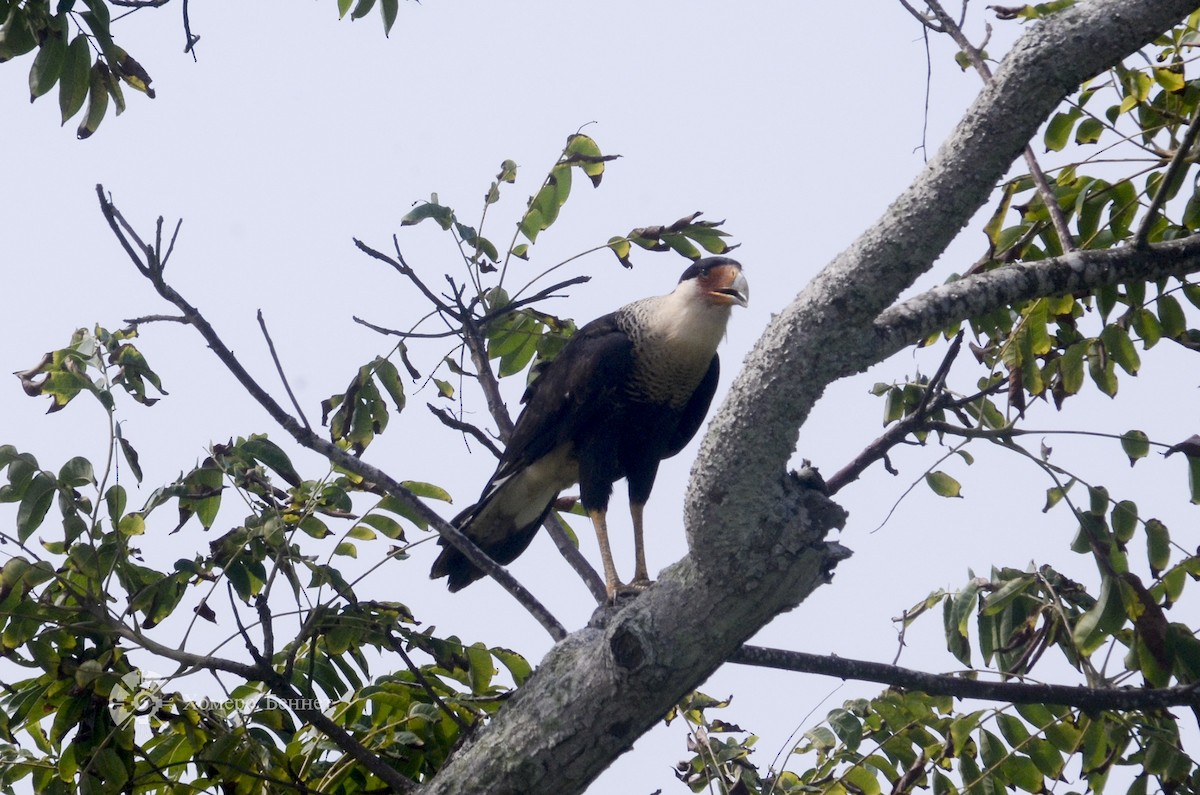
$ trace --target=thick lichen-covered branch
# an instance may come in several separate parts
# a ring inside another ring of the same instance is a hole
[[[1071,294],[1131,281],[1150,281],[1170,277],[1183,277],[1200,271],[1200,234],[1144,247],[1126,246],[1118,249],[1078,251],[1039,261],[1013,264],[933,288],[884,311],[874,323],[881,351],[890,354],[957,322],[982,315],[1001,307],[1037,298]]]

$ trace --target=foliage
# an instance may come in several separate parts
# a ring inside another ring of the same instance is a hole
[[[211,445],[205,459],[152,493],[143,506],[131,506],[118,474],[121,464],[140,482],[143,476],[136,447],[118,431],[122,395],[150,408],[167,392],[136,344],[141,322],[119,330],[77,329],[68,344],[17,375],[28,396],[48,399],[53,413],[85,394],[97,399],[108,421],[110,445],[101,467],[79,456],[53,471],[11,446],[0,447],[0,500],[17,504],[15,529],[0,538],[18,547],[0,572],[0,654],[32,675],[9,685],[0,701],[0,787],[27,781],[46,792],[172,792],[180,785],[251,793],[286,790],[348,793],[378,790],[385,782],[354,760],[354,749],[373,756],[405,780],[419,782],[432,776],[464,736],[485,721],[530,674],[530,664],[516,651],[436,635],[404,603],[361,600],[355,591],[374,571],[401,565],[430,529],[426,517],[333,462],[327,472],[306,477],[277,442],[262,433]],[[405,216],[402,227],[431,218],[452,235],[471,290],[456,287],[453,303],[434,297],[406,264],[361,246],[421,286],[444,318],[456,326],[454,345],[496,365],[497,378],[513,377],[554,356],[576,327],[573,321],[548,314],[535,305],[559,285],[521,300],[504,288],[511,259],[530,259],[529,245],[552,225],[569,194],[569,175],[578,168],[598,186],[607,161],[592,138],[575,133],[517,223],[517,234],[501,259],[495,246],[434,198]],[[357,369],[346,391],[321,403],[329,440],[359,456],[406,405],[404,378],[433,380],[462,407],[466,393],[435,377],[467,378],[454,353],[437,356],[430,372],[421,374],[402,343]],[[173,649],[165,638],[190,634],[198,621],[225,625],[230,618],[250,660],[230,659]],[[216,532],[197,554],[167,563],[142,550],[143,537],[170,534],[196,541],[195,530]],[[238,679],[219,702],[178,691],[181,675],[195,668]],[[389,544],[363,572],[346,574],[361,544]],[[500,186],[516,181],[516,165],[506,160],[486,197],[485,210],[499,201]],[[423,499],[449,500],[450,494],[433,484],[404,480],[402,488]],[[163,677],[145,670],[147,653],[178,670]],[[726,235],[714,224],[700,224],[710,242]],[[230,501],[249,513],[230,521]],[[331,731],[346,731],[348,742],[331,742]],[[694,217],[674,226],[685,235]]]
[[[1054,433],[1025,427],[1044,403],[1058,409],[1089,388],[1115,399],[1121,381],[1155,362],[1147,353],[1161,343],[1200,351],[1200,332],[1186,307],[1200,308],[1200,283],[1173,279],[1131,282],[1090,292],[1039,298],[975,317],[925,341],[930,347],[951,339],[939,372],[875,386],[893,442],[935,440],[947,450],[920,478],[939,497],[962,497],[960,480],[938,467],[949,459],[976,460],[967,447],[985,444],[1036,463],[1047,478],[1044,512],[1063,504],[1076,533],[1069,549],[1094,561],[1099,587],[1092,591],[1049,567],[995,568],[988,577],[969,576],[957,591],[938,590],[902,614],[901,630],[940,609],[946,646],[972,678],[988,672],[1002,681],[1024,680],[1044,658],[1057,657],[1079,672],[1088,687],[1189,687],[1200,681],[1200,645],[1193,623],[1171,617],[1190,581],[1200,578],[1200,555],[1146,508],[1081,474],[1053,464],[1051,447],[1029,452],[1018,442],[1023,435]],[[1016,703],[969,711],[948,698],[895,687],[872,699],[855,699],[832,711],[790,751],[798,757],[762,772],[750,757],[758,738],[705,712],[730,706],[696,694],[680,710],[690,725],[692,758],[679,764],[679,777],[695,791],[875,793],[930,788],[936,793],[1047,792],[1060,780],[1074,780],[1099,793],[1112,780],[1132,793],[1200,791],[1200,766],[1182,747],[1180,717],[1166,710],[1116,711],[1037,703]],[[1189,50],[1200,38],[1200,11],[1155,42],[1153,51],[1089,82],[1044,127],[1044,150],[1079,158],[1046,170],[1047,192],[1027,173],[1002,185],[986,230],[988,249],[966,275],[1057,257],[1069,251],[1152,244],[1191,235],[1200,228],[1200,192],[1187,176],[1200,112],[1200,78],[1189,76]],[[1096,433],[1132,466],[1147,458],[1152,448],[1187,460],[1187,478],[1172,485],[1200,504],[1200,439],[1157,441],[1135,428],[1121,433]],[[981,370],[967,389],[953,390],[946,384],[963,334]],[[1009,18],[1032,18],[1061,9],[1027,6],[1002,12]],[[1053,211],[1071,232],[1063,241]],[[1104,661],[1121,660],[1120,670],[1109,671]]]
[[[0,63],[32,55],[29,74],[30,101],[35,101],[57,87],[62,124],[84,111],[75,133],[80,140],[95,133],[111,108],[119,116],[126,108],[124,85],[154,99],[151,76],[143,65],[114,40],[113,26],[128,9],[142,11],[167,5],[171,0],[154,0],[115,2],[108,0],[0,0]],[[386,34],[390,32],[398,14],[400,0],[338,0],[339,17],[364,18],[378,5]],[[185,52],[192,52],[200,37],[191,32],[187,3],[183,1]],[[113,18],[114,7],[119,15]]]

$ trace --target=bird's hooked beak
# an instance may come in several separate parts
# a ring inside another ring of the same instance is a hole
[[[748,282],[739,266],[733,265],[722,265],[711,270],[706,281],[707,294],[714,303],[725,305],[737,305],[743,307],[748,306],[749,292]]]

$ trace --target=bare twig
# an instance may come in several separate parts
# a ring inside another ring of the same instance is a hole
[[[1174,191],[1176,184],[1183,175],[1200,131],[1200,111],[1193,118],[1185,132],[1184,136],[1172,158],[1146,213],[1135,235],[1132,245],[1138,248],[1145,248],[1148,244],[1148,236],[1155,217],[1161,210],[1167,199]]]
[[[186,41],[184,52],[192,54],[194,61],[197,60],[194,50],[195,45],[199,42],[201,36],[192,34],[190,25],[189,4],[189,0],[182,0],[182,17]]]
[[[252,640],[247,629],[241,619],[235,600],[233,587],[231,582],[227,581],[227,593],[229,598],[231,611],[235,624],[247,650],[254,662],[264,670],[270,669],[270,658],[265,656],[257,647]]]
[[[393,240],[396,250],[396,259],[376,250],[357,239],[353,239],[355,246],[368,255],[393,267],[396,271],[410,280],[435,307],[458,320],[457,315],[453,307],[446,303],[429,289],[404,260],[400,252],[397,238],[393,235]]]
[[[1031,146],[1026,145],[1023,154],[1031,176],[1046,207],[1064,251],[1077,251],[1077,246],[1071,234],[1065,217]],[[983,59],[980,49],[975,47],[964,34],[959,23],[949,16],[937,0],[924,0],[938,20],[943,31],[949,34],[977,71],[986,84],[992,80],[991,70]]]
[[[446,410],[427,403],[427,409],[445,425],[453,429],[470,435],[482,444],[498,458],[502,457],[502,451],[483,430],[469,423],[455,418]]]
[[[853,460],[826,481],[827,494],[832,495],[859,477],[866,468],[876,461],[885,458],[892,447],[903,442],[911,432],[928,428],[929,415],[944,403],[940,395],[950,367],[960,351],[963,335],[961,330],[953,340],[937,370],[926,386],[925,392],[915,411],[898,421],[882,435],[870,444]]]
[[[425,332],[403,331],[375,324],[356,316],[352,316],[352,321],[384,335],[395,336],[405,339],[441,339],[460,336],[457,327],[443,332]]]
[[[154,322],[172,322],[184,324],[191,324],[186,317],[173,315],[153,314],[139,317],[125,319],[121,322],[134,326]]]
[[[607,602],[608,596],[604,580],[581,552],[572,539],[562,521],[551,510],[543,524],[559,552],[580,577],[599,605]]]
[[[1112,688],[1005,682],[991,682],[950,675],[933,674],[876,662],[745,645],[728,660],[741,664],[873,682],[938,695],[1022,704],[1054,704],[1088,710],[1140,711],[1166,708],[1172,706],[1200,706],[1200,684],[1161,688]]]
[[[523,307],[548,298],[556,298],[565,296],[555,294],[558,290],[580,284],[588,283],[592,276],[581,275],[554,284],[530,296],[514,300],[504,306],[484,315],[476,322],[482,327]]]
[[[919,11],[906,0],[899,0],[902,6],[926,29],[937,33],[944,33],[945,29],[939,24],[935,22],[927,15]]]
[[[305,428],[311,430],[311,426],[297,400],[283,369],[273,342],[266,325],[262,310],[260,308],[257,312],[257,319],[266,342],[273,362],[286,392]]]

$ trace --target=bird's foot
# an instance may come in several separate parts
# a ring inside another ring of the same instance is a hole
[[[625,583],[617,582],[608,588],[608,600],[610,604],[617,604],[629,601],[648,589],[653,584],[651,580],[643,578],[638,578],[627,584]]]
[[[625,587],[636,592],[641,592],[647,590],[653,585],[653,581],[647,576],[638,576]]]

